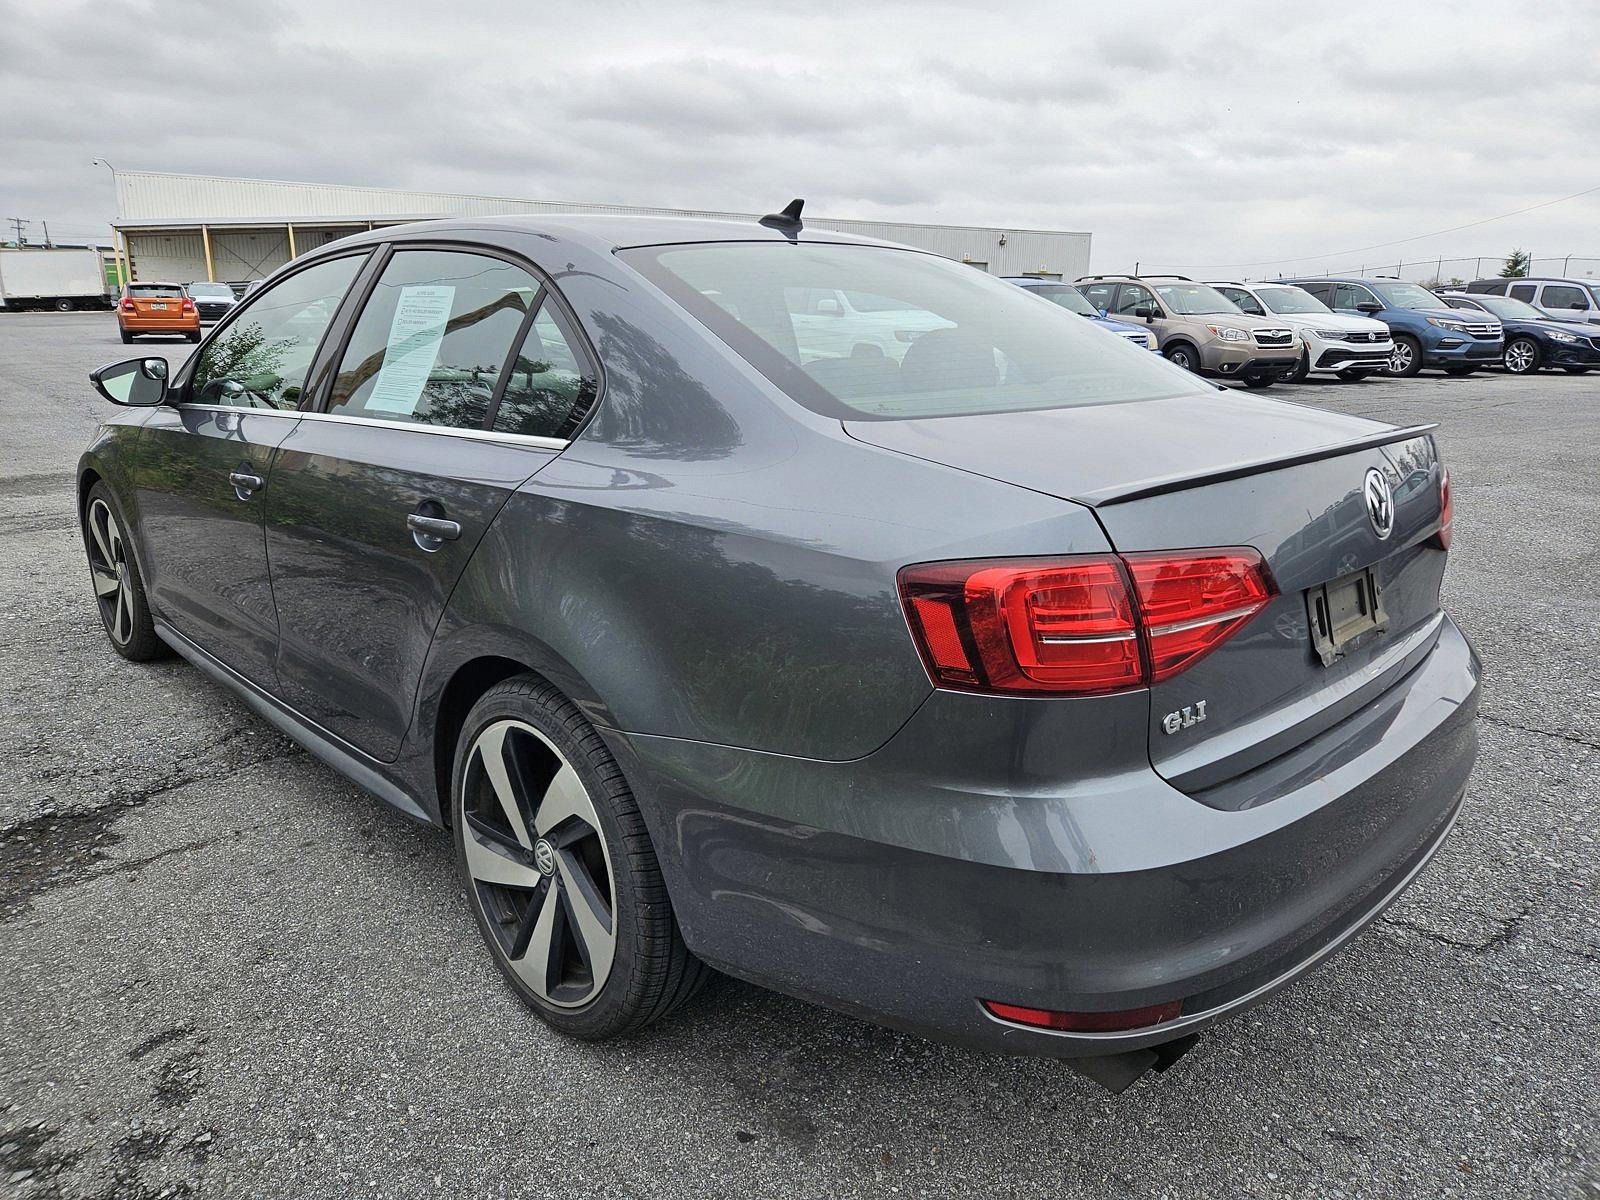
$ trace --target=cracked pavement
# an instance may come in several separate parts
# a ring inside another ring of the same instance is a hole
[[[0,1196],[33,1197],[635,1196],[1600,1197],[1600,942],[1596,842],[1600,834],[1600,659],[1594,579],[1600,578],[1600,378],[1484,376],[1275,389],[1285,397],[1407,424],[1436,419],[1456,488],[1456,541],[1446,601],[1487,664],[1480,759],[1463,817],[1441,854],[1390,914],[1316,974],[1204,1039],[1174,1070],[1113,1098],[1054,1061],[997,1059],[922,1041],[725,980],[653,1032],[605,1047],[564,1042],[516,1004],[482,951],[443,836],[412,824],[303,754],[181,661],[135,666],[110,653],[94,613],[72,512],[71,470],[101,411],[85,373],[125,355],[110,315],[0,315],[0,959]]]

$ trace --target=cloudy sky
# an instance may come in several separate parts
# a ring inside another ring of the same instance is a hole
[[[1516,244],[1543,254],[1600,254],[1600,3],[1326,3],[946,4],[931,0],[788,4],[299,0],[0,0],[0,216],[48,220],[57,237],[100,232],[114,211],[110,179],[94,156],[116,167],[474,192],[529,198],[765,211],[801,194],[817,215],[1091,231],[1094,268],[1290,271],[1442,256],[1500,255]],[[1417,238],[1588,190],[1591,194],[1471,228]]]

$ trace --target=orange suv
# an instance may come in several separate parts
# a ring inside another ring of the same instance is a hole
[[[184,334],[190,342],[199,342],[201,335],[200,315],[196,306],[181,284],[155,282],[129,283],[116,312],[123,343],[131,343],[139,334]]]

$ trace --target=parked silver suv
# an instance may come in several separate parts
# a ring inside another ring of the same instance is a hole
[[[1146,321],[1157,336],[1161,352],[1172,362],[1199,374],[1239,379],[1249,387],[1266,387],[1293,371],[1303,351],[1299,336],[1286,322],[1250,316],[1209,285],[1178,275],[1099,275],[1077,279],[1076,285],[1095,307],[1118,319]]]

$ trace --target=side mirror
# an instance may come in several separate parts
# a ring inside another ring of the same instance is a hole
[[[1355,305],[1356,311],[1371,314],[1383,311],[1383,305],[1370,300],[1360,302]]]
[[[1160,314],[1160,310],[1154,306],[1148,305],[1142,305],[1134,308],[1134,315],[1144,319],[1148,322],[1153,322]]]
[[[168,362],[163,358],[144,358],[129,360],[101,368],[91,373],[90,380],[100,394],[114,404],[131,407],[149,407],[158,406],[165,402],[167,396]]]

